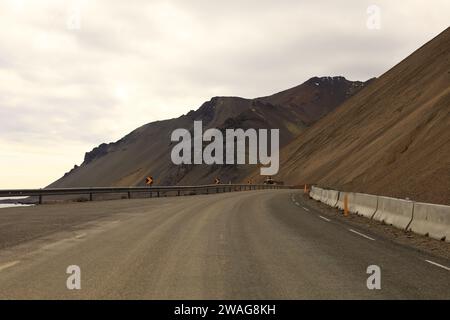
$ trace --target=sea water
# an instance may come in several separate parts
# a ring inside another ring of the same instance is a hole
[[[33,205],[23,204],[0,204],[0,209],[5,208],[18,207],[22,207],[31,206]]]
[[[0,209],[5,208],[18,207],[22,207],[31,206],[34,204],[27,204],[9,203],[0,203]],[[0,200],[10,200],[8,199],[18,200],[26,198],[27,197],[13,197],[9,198],[0,198]]]

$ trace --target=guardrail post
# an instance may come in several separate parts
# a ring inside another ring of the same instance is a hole
[[[89,201],[93,201],[93,195],[91,192],[89,195]]]
[[[128,199],[131,199],[131,193],[129,190],[127,193],[128,197]]]
[[[159,199],[160,195],[160,191],[157,191],[157,196]]]
[[[177,195],[180,196],[180,190],[178,190]]]
[[[43,197],[44,196],[40,195],[39,196],[38,204],[41,205],[43,202]]]

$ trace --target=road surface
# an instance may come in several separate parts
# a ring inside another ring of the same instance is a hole
[[[335,299],[396,299],[427,298],[450,299],[450,277],[449,262],[392,242],[363,230],[352,228],[341,221],[336,221],[311,207],[298,190],[267,190],[172,198],[125,200],[0,209],[0,298],[41,299]],[[66,270],[69,265],[78,265],[81,271],[81,290],[68,290],[66,286],[67,275]],[[369,264],[381,267],[381,290],[368,290],[366,283],[369,276],[366,272]]]

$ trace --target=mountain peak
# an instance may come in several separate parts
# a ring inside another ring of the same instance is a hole
[[[316,81],[323,82],[348,81],[344,76],[322,76],[320,77],[316,76],[311,78],[307,81],[306,81],[307,83]]]
[[[308,81],[296,87],[265,98],[248,99],[234,96],[216,96],[205,102],[198,109],[178,118],[151,123],[141,127],[117,142],[110,144],[102,144],[86,154],[83,164],[51,186],[56,187],[100,186],[121,185],[139,185],[143,183],[143,176],[150,174],[157,175],[161,184],[183,184],[211,183],[213,176],[220,176],[227,181],[239,181],[251,171],[250,167],[234,168],[226,167],[180,167],[170,164],[170,134],[176,128],[192,129],[193,121],[202,121],[204,128],[216,128],[220,129],[233,128],[262,128],[269,129],[276,128],[280,130],[280,146],[286,145],[303,130],[328,113],[336,108],[349,97],[348,93],[354,83],[342,77],[316,77],[309,81],[323,83],[320,87],[311,86]]]

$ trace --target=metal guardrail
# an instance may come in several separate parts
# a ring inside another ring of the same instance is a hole
[[[42,205],[44,196],[86,195],[89,195],[89,201],[93,201],[96,194],[127,194],[128,199],[132,199],[132,194],[139,193],[148,193],[150,197],[154,196],[158,197],[169,192],[176,192],[177,197],[188,192],[195,192],[195,194],[206,194],[239,191],[261,190],[274,189],[289,189],[293,186],[275,185],[264,184],[262,185],[240,184],[219,184],[217,185],[181,186],[128,187],[103,187],[81,188],[72,188],[26,189],[0,190],[0,198],[11,197],[38,197],[38,203]]]

